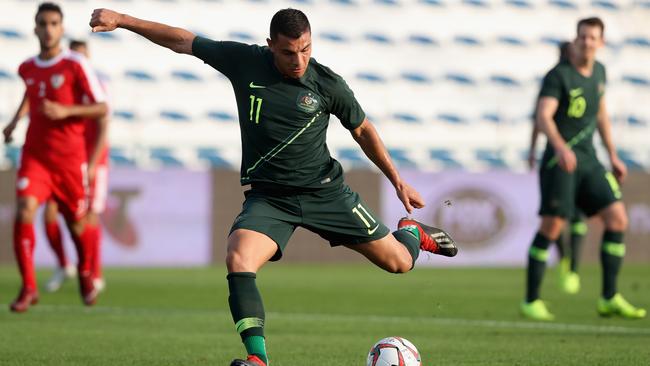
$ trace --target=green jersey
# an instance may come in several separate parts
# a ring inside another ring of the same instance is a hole
[[[606,79],[605,66],[595,61],[591,77],[586,77],[579,73],[569,61],[559,62],[545,77],[540,93],[540,97],[546,96],[555,98],[560,102],[554,117],[559,132],[566,142],[576,153],[579,160],[585,157],[595,157],[595,150],[593,144],[593,135],[597,125],[597,116],[599,109],[600,98],[604,94]],[[547,144],[545,160],[550,159],[554,154],[551,145]]]
[[[339,163],[331,157],[326,142],[326,134],[331,113],[339,118],[345,128],[352,130],[360,126],[365,118],[365,114],[344,80],[338,75],[312,58],[304,75],[299,79],[285,78],[275,67],[272,53],[268,47],[225,41],[214,41],[196,36],[191,49],[194,55],[225,75],[231,81],[236,99],[241,133],[242,151],[241,180],[242,185],[253,183],[275,184],[299,188],[324,188],[342,182],[342,169]]]

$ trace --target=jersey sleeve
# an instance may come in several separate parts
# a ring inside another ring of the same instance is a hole
[[[192,51],[193,55],[220,72],[229,78],[236,74],[238,67],[245,58],[251,54],[251,46],[243,43],[228,41],[216,41],[198,36],[193,40],[192,47]]]
[[[335,78],[335,82],[330,91],[330,113],[334,114],[341,122],[344,127],[349,130],[352,130],[360,126],[366,117],[365,113],[355,97],[354,94],[347,84],[338,74]]]
[[[99,103],[106,102],[106,96],[95,71],[94,71],[85,57],[80,56],[77,58],[76,69],[76,86],[79,90],[81,94],[88,97],[88,103]]]
[[[544,77],[541,89],[538,97],[553,97],[558,100],[561,100],[562,90],[561,80],[559,74],[556,69],[553,69]]]

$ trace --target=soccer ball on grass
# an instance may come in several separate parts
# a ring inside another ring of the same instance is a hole
[[[380,340],[370,349],[367,360],[367,366],[421,366],[421,361],[419,353],[414,345],[409,341],[400,337],[388,337]]]

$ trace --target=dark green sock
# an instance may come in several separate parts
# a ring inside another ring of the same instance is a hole
[[[526,302],[531,302],[537,300],[539,297],[539,291],[545,270],[546,264],[548,257],[548,248],[550,244],[550,240],[538,232],[535,237],[529,250],[527,274]]]
[[[587,232],[587,224],[581,220],[572,222],[571,229],[571,240],[570,244],[571,250],[571,271],[577,273],[580,255],[583,239]]]
[[[256,285],[256,274],[249,272],[235,272],[227,275],[230,295],[228,299],[231,312],[237,331],[240,335],[248,354],[256,355],[266,363],[268,363],[268,359],[265,346],[264,329],[265,314],[262,299]]]
[[[603,278],[603,282],[602,295],[605,299],[609,299],[617,293],[617,277],[620,270],[625,252],[625,245],[623,242],[623,233],[606,230],[603,235],[601,250],[601,259]]]
[[[412,264],[414,265],[417,258],[418,258],[420,249],[420,238],[419,231],[415,228],[405,227],[394,232],[393,231],[393,236],[402,244],[406,247],[412,258]]]

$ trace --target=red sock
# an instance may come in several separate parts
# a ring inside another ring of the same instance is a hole
[[[78,269],[79,275],[88,276],[92,271],[92,259],[94,255],[95,240],[95,236],[92,231],[87,225],[83,232],[79,235],[72,234],[73,241],[77,250],[79,261],[78,265]]]
[[[14,227],[14,251],[23,283],[23,289],[32,290],[37,290],[36,278],[34,268],[33,254],[35,243],[35,237],[34,228],[32,223],[23,223],[15,220]]]
[[[55,222],[46,222],[45,225],[46,236],[47,236],[49,243],[57,258],[60,267],[63,268],[67,266],[68,262],[64,251],[61,233],[58,222],[54,221]]]
[[[93,225],[86,225],[86,229],[89,233],[88,235],[93,237],[93,249],[91,268],[94,278],[102,278],[101,259],[101,227]]]

